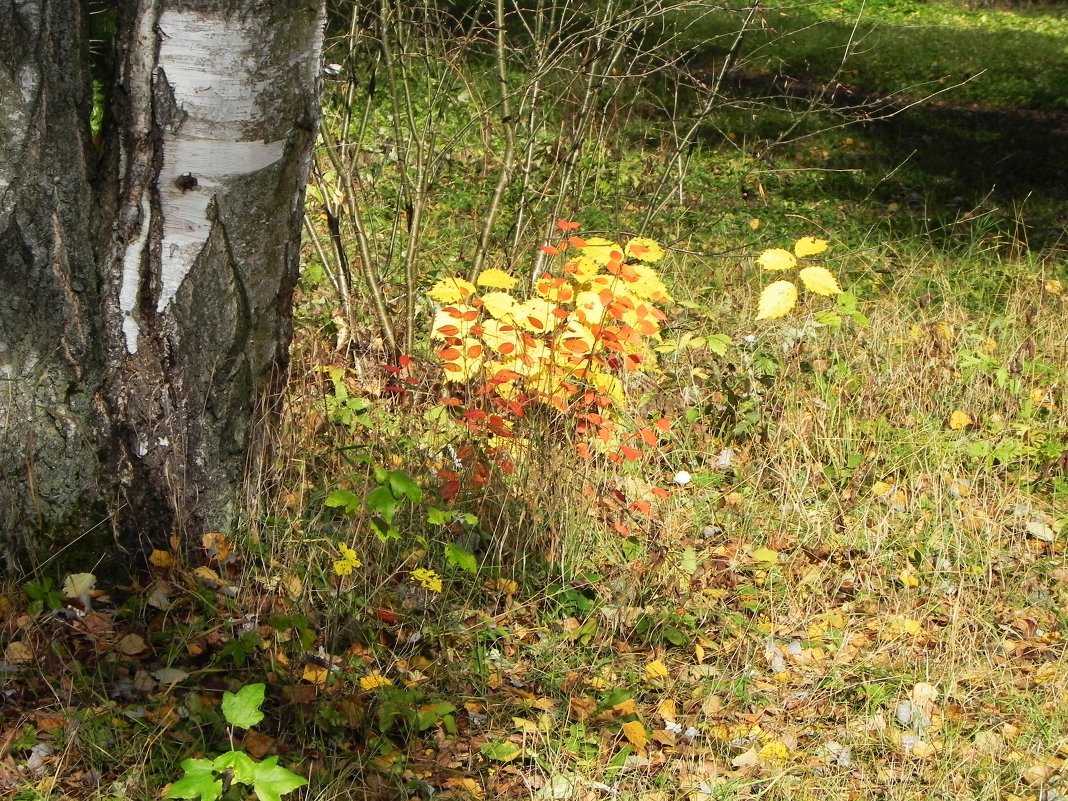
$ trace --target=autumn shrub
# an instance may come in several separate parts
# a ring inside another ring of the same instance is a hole
[[[528,293],[515,293],[519,280],[496,267],[482,271],[473,284],[460,277],[444,278],[433,286],[428,296],[439,304],[431,330],[445,383],[453,392],[444,404],[457,408],[459,422],[491,453],[511,458],[529,451],[527,438],[545,433],[546,426],[575,441],[577,455],[589,459],[599,455],[612,463],[637,459],[645,448],[655,447],[670,428],[670,421],[660,418],[648,424],[628,415],[626,386],[629,376],[657,371],[653,345],[658,339],[666,316],[661,307],[673,301],[654,266],[665,254],[656,241],[634,238],[623,245],[599,237],[583,238],[574,234],[578,224],[562,221],[557,224],[564,238],[543,250],[558,262],[558,270],[538,275]]]

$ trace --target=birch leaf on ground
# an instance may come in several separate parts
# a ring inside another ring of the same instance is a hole
[[[833,295],[840,294],[842,290],[833,274],[824,267],[806,267],[799,272],[799,278],[807,290],[819,295]]]
[[[776,281],[765,288],[761,294],[758,304],[757,320],[780,318],[787,314],[795,306],[797,299],[797,287],[790,281]]]

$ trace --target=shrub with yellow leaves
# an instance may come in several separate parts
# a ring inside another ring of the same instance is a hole
[[[600,237],[582,238],[573,234],[578,225],[563,220],[557,224],[564,239],[542,250],[560,260],[559,271],[539,275],[528,298],[513,294],[518,279],[497,267],[482,271],[473,283],[457,276],[439,280],[427,294],[441,305],[434,317],[431,332],[446,383],[465,386],[467,397],[485,398],[492,410],[474,409],[464,415],[470,428],[482,427],[497,437],[511,437],[513,425],[534,405],[550,408],[573,418],[580,433],[590,434],[579,453],[587,458],[595,452],[618,458],[635,459],[642,446],[655,444],[661,435],[651,428],[621,433],[616,423],[626,404],[623,379],[627,373],[655,371],[657,362],[651,345],[658,341],[665,315],[660,307],[673,301],[653,264],[665,258],[664,249],[652,239],[632,238],[625,245]]]

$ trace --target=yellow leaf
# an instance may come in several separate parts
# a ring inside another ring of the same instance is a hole
[[[64,581],[63,586],[63,593],[66,598],[71,599],[87,595],[94,589],[96,578],[94,574],[90,573],[78,573],[74,574],[69,574]]]
[[[758,754],[758,759],[762,764],[771,765],[780,765],[789,759],[789,750],[785,744],[779,741],[771,741],[762,746]]]
[[[644,726],[640,721],[634,720],[623,724],[622,729],[623,734],[626,739],[639,750],[644,750],[648,740],[646,731]]]
[[[780,248],[775,248],[764,251],[758,258],[757,262],[763,269],[774,272],[786,271],[794,268],[797,263],[795,256],[788,251]]]
[[[758,305],[757,320],[780,318],[787,314],[795,306],[797,299],[797,290],[795,285],[788,281],[777,281],[765,288],[761,294]]]
[[[477,319],[477,310],[471,306],[459,304],[449,306],[438,311],[435,316],[432,325],[431,336],[435,338],[458,337],[463,338],[468,336]]]
[[[749,219],[748,227],[752,230],[757,230],[761,227],[762,223],[760,219],[756,218]]]
[[[772,564],[776,563],[780,554],[776,551],[766,547],[760,547],[752,552],[751,556],[754,561],[763,563]]]
[[[673,699],[662,699],[657,707],[657,714],[666,721],[675,721],[678,716],[677,705]]]
[[[325,685],[330,672],[327,668],[312,662],[307,662],[304,667],[302,677],[303,680],[312,684],[319,686]]]
[[[511,294],[500,291],[485,293],[481,298],[484,309],[495,319],[505,321],[510,321],[512,317],[512,313],[517,303]]]
[[[513,725],[518,731],[524,734],[537,734],[539,730],[537,723],[528,719],[517,717],[512,718]]]
[[[884,481],[877,481],[872,487],[872,494],[876,497],[881,498],[889,494],[893,488],[892,485]]]
[[[795,242],[794,251],[797,258],[804,258],[810,256],[819,254],[827,250],[828,245],[827,240],[819,239],[812,237],[802,237]]]
[[[442,304],[456,303],[464,300],[476,291],[476,287],[465,279],[458,277],[450,277],[439,281],[426,293],[430,298]]]
[[[661,660],[657,659],[647,664],[644,670],[644,675],[647,680],[660,680],[668,678],[669,674],[668,668]]]
[[[661,260],[664,256],[664,249],[655,241],[650,239],[637,237],[629,240],[625,247],[625,255],[629,258],[631,258],[648,263],[653,263]]]
[[[961,410],[955,410],[950,415],[948,421],[948,427],[952,430],[959,431],[973,424],[975,420],[968,414]]]
[[[224,534],[217,531],[211,531],[204,534],[201,539],[202,545],[212,558],[220,562],[225,562],[230,556],[232,549]]]
[[[360,688],[366,691],[374,690],[383,687],[393,686],[393,681],[387,677],[375,672],[363,677],[359,679]]]
[[[560,317],[553,313],[557,310],[557,305],[543,298],[533,297],[522,303],[515,305],[512,311],[513,317],[518,325],[530,331],[537,333],[543,333],[551,331],[560,323]]]
[[[623,249],[616,243],[600,237],[591,237],[585,240],[585,244],[581,249],[582,255],[600,265],[607,265],[611,259],[613,252],[622,255]]]
[[[911,568],[906,568],[899,572],[898,578],[906,588],[914,588],[919,586],[920,582]]]
[[[175,563],[175,558],[171,552],[158,549],[153,549],[149,557],[149,562],[154,566],[164,569],[169,569],[173,567]]]
[[[11,641],[4,650],[4,657],[5,661],[15,664],[24,664],[33,661],[33,653],[22,641]]]
[[[806,267],[799,272],[799,277],[802,283],[807,290],[819,295],[831,295],[840,294],[842,291],[833,274],[827,268],[815,266],[817,267]]]
[[[1053,279],[1045,281],[1044,286],[1044,290],[1048,293],[1054,295],[1060,295],[1064,289],[1064,284],[1059,280]]]
[[[483,287],[510,290],[516,285],[518,280],[503,270],[496,268],[491,268],[481,272],[476,281],[477,285]]]
[[[612,706],[612,711],[621,716],[625,716],[637,713],[637,701],[633,698],[628,698]]]

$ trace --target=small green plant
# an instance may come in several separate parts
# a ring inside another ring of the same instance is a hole
[[[281,796],[307,783],[306,779],[279,765],[277,755],[258,762],[243,751],[232,748],[214,759],[196,758],[185,759],[181,764],[184,776],[172,785],[166,794],[166,798],[197,799],[216,801],[224,796],[245,797],[242,793],[232,789],[235,784],[251,787],[259,801],[279,801]],[[223,715],[231,728],[231,747],[233,727],[248,729],[260,722],[265,717],[261,710],[265,693],[265,684],[257,683],[244,686],[236,693],[225,692],[222,704]]]
[[[370,524],[377,537],[383,542],[399,538],[400,534],[393,525],[395,517],[401,502],[406,499],[415,506],[422,502],[422,489],[404,470],[390,470],[375,466],[373,470],[373,477],[377,486],[368,492],[362,503],[365,510],[370,516]],[[351,490],[340,489],[330,492],[325,501],[325,506],[337,509],[349,516],[356,514],[361,505],[359,497]],[[360,461],[366,461],[365,457],[361,457]]]
[[[31,602],[28,611],[32,617],[45,610],[50,611],[60,609],[64,606],[64,596],[54,585],[53,580],[47,576],[39,580],[33,580],[22,585],[22,590]]]

